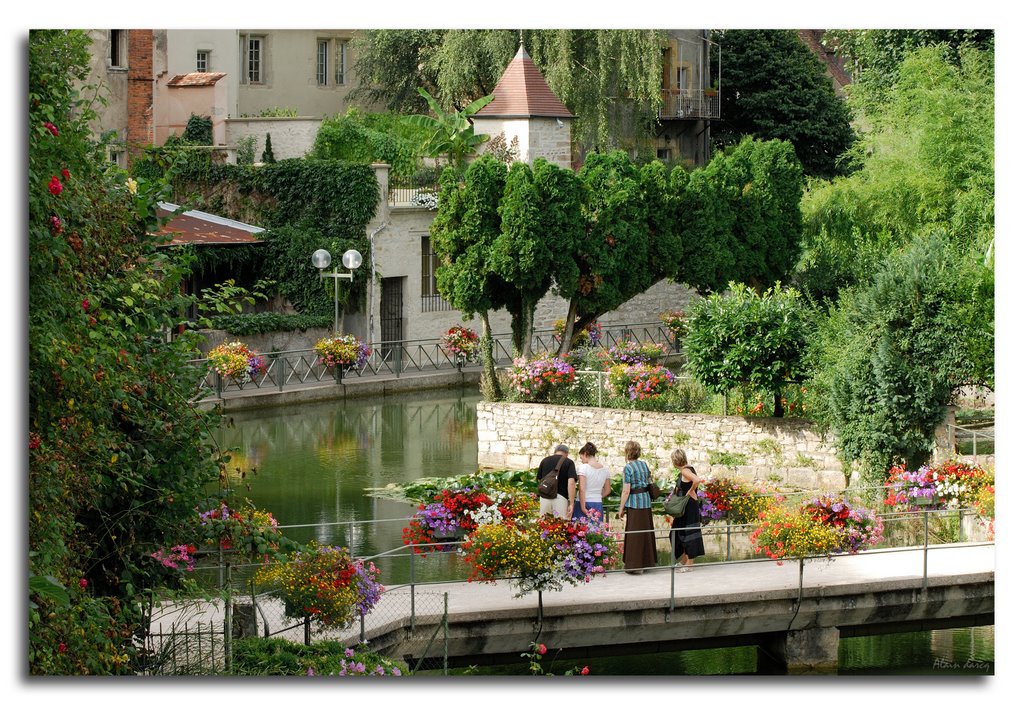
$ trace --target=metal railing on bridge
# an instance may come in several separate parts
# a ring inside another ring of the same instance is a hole
[[[227,392],[243,394],[254,390],[291,388],[336,382],[352,377],[387,376],[400,377],[404,374],[424,373],[464,369],[438,339],[373,342],[369,358],[361,365],[345,371],[324,365],[314,348],[262,353],[267,365],[256,377],[235,378],[222,376],[204,358],[190,361],[193,365],[206,366],[207,372],[200,381],[197,399],[212,393],[219,399]],[[627,341],[663,344],[671,355],[678,353],[678,345],[669,330],[659,323],[642,323],[633,325],[607,326],[602,331],[599,345],[609,348]],[[493,354],[496,366],[512,365],[514,354],[510,333],[493,337]],[[558,350],[559,337],[554,330],[536,331],[531,346],[535,353],[552,353]],[[481,367],[477,362],[464,368],[477,370]]]

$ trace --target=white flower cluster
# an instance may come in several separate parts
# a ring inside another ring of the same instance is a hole
[[[436,210],[438,203],[438,197],[436,193],[420,191],[411,196],[410,203],[414,206],[422,207],[431,210]]]
[[[470,514],[473,521],[480,525],[496,525],[502,523],[503,519],[497,503],[490,505],[484,505],[479,507]]]
[[[960,496],[966,492],[967,488],[964,483],[956,482],[951,482],[943,480],[936,483],[935,488],[935,494],[945,499],[947,507],[958,507],[960,503]]]

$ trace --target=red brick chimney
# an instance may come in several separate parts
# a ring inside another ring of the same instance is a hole
[[[129,165],[134,154],[139,153],[141,147],[152,143],[152,118],[154,85],[153,66],[153,30],[128,30],[128,75],[127,98],[127,153]]]

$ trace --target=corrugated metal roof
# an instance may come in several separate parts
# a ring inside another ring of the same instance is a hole
[[[575,117],[557,97],[550,88],[537,67],[521,45],[516,55],[507,67],[493,91],[494,100],[479,111],[474,117],[549,117],[570,118]]]
[[[157,231],[162,235],[171,235],[172,239],[166,245],[234,245],[260,243],[255,234],[264,231],[263,228],[196,210],[190,210],[173,217]],[[158,207],[158,215],[168,215],[173,213],[180,207],[174,204],[159,202]]]
[[[212,72],[195,72],[191,73],[176,75],[167,83],[168,87],[200,87],[213,85],[220,79],[227,75],[226,73]]]

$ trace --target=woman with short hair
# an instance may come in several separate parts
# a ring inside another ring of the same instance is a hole
[[[653,481],[650,469],[646,462],[640,459],[641,449],[636,441],[629,441],[625,444],[624,453],[626,464],[623,469],[623,483],[618,515],[621,519],[625,510],[625,534],[623,554],[623,561],[627,574],[640,574],[647,568],[655,567],[657,561],[649,487]]]

